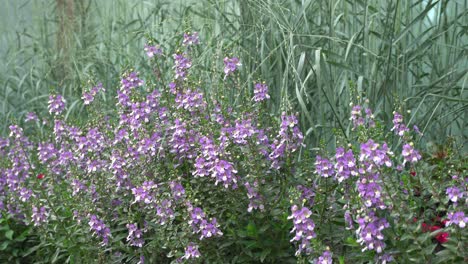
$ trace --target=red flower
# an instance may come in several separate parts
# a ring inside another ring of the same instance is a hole
[[[432,233],[433,232],[440,229],[442,228],[439,226],[430,226],[429,229]]]
[[[414,171],[410,171],[410,173],[412,176],[416,176],[416,172]]]
[[[442,244],[443,243],[447,242],[448,241],[449,233],[445,232],[442,232],[435,236],[435,237],[438,242]]]
[[[40,173],[42,174],[38,174],[37,176],[37,180],[38,179],[40,180],[44,178],[44,174]]]
[[[423,222],[422,225],[422,232],[428,232],[430,230],[431,226]]]

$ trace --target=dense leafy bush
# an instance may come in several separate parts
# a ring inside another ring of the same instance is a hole
[[[322,147],[314,160],[310,149],[304,145],[296,114],[285,108],[280,117],[268,114],[265,105],[270,97],[267,83],[255,82],[251,94],[238,94],[235,89],[240,85],[235,75],[243,60],[226,55],[223,69],[217,69],[218,79],[210,84],[218,94],[205,93],[197,67],[198,33],[185,33],[178,50],[164,50],[151,39],[144,48],[151,65],[173,64],[173,78],[167,81],[157,72],[139,73],[131,69],[123,74],[120,87],[116,91],[97,83],[82,95],[92,117],[85,122],[65,122],[66,99],[56,93],[48,98],[50,117],[42,119],[30,112],[24,129],[17,124],[10,126],[10,137],[1,140],[0,209],[7,222],[19,226],[11,230],[4,224],[6,241],[0,246],[2,259],[29,258],[35,262],[112,263],[177,263],[181,262],[220,263],[298,263],[350,263],[425,262],[464,261],[467,257],[463,250],[466,242],[466,169],[461,162],[446,172],[443,165],[437,173],[430,163],[421,162],[423,157],[413,145],[420,129],[407,127],[401,114],[395,112],[392,131],[387,131],[367,106],[368,102],[358,100],[351,111],[351,134],[336,133],[339,139],[335,153],[326,153]],[[104,93],[115,93],[116,103],[112,110],[100,103],[99,97]],[[449,172],[452,178],[440,180],[434,177],[447,177]],[[24,243],[23,251],[16,243]]]

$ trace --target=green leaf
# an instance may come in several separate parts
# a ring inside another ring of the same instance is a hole
[[[14,239],[13,238],[14,231],[13,230],[9,230],[5,232],[5,237],[10,240]]]
[[[7,248],[9,244],[9,242],[8,241],[4,241],[0,246],[0,251],[2,251],[6,249],[7,249]]]

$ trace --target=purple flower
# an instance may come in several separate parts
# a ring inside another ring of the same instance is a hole
[[[362,111],[362,107],[360,105],[356,105],[355,107],[354,105],[351,111],[351,115],[350,119],[353,123],[354,128],[364,125],[365,120],[363,119],[361,111]]]
[[[172,208],[173,206],[171,200],[164,199],[159,205],[156,206],[156,214],[158,217],[159,218],[158,221],[160,225],[165,225],[167,222],[175,217],[174,212]]]
[[[256,133],[255,128],[252,124],[252,120],[251,119],[247,119],[245,120],[236,120],[236,123],[234,128],[232,131],[231,135],[234,142],[234,143],[243,145],[247,143],[247,139],[251,137]]]
[[[211,168],[212,177],[216,179],[215,185],[216,185],[221,182],[224,187],[227,188],[231,185],[234,190],[237,186],[237,178],[236,176],[237,170],[235,170],[232,163],[225,160],[217,160],[214,165],[212,169]]]
[[[259,209],[262,211],[264,210],[263,199],[263,198],[258,192],[258,191],[253,188],[250,184],[250,183],[247,182],[244,184],[247,189],[247,196],[249,199],[249,203],[247,211],[250,213],[254,209]],[[253,187],[257,187],[258,185],[257,181],[255,181],[253,185],[255,186]]]
[[[188,204],[188,210],[190,214],[190,219],[188,222],[192,227],[194,233],[201,233],[200,240],[214,236],[221,236],[224,234],[218,229],[219,225],[217,223],[216,218],[211,219],[211,222],[207,221],[206,216],[202,209],[198,207],[194,208],[189,202]]]
[[[221,236],[224,234],[219,230],[219,224],[217,224],[217,222],[216,218],[214,218],[209,222],[205,219],[202,220],[200,224],[199,229],[201,233],[200,240],[207,238]]]
[[[185,253],[182,259],[186,259],[187,260],[193,258],[199,258],[201,255],[198,249],[198,245],[192,242],[190,242],[185,249]]]
[[[344,218],[347,226],[346,227],[347,230],[350,230],[354,228],[354,223],[350,212],[347,210],[344,215]]]
[[[364,246],[363,251],[368,250],[373,250],[380,254],[385,249],[384,236],[381,231],[389,227],[389,223],[387,222],[385,218],[378,218],[374,212],[370,212],[368,216],[358,218],[357,221],[360,227],[356,231],[359,238],[357,242]]]
[[[405,132],[409,131],[409,130],[403,122],[403,116],[397,112],[394,112],[394,116],[393,121],[394,126],[392,127],[391,131],[394,131],[396,135],[400,136],[401,137],[403,136]]]
[[[295,232],[295,236],[291,240],[291,242],[296,241],[300,241],[301,243],[297,251],[296,250],[296,255],[300,255],[303,251],[308,255],[312,250],[310,246],[310,242],[312,238],[317,237],[314,231],[315,225],[311,218],[312,212],[306,207],[299,209],[297,205],[293,205],[291,208],[292,214],[287,219],[293,219],[294,226],[290,233]]]
[[[384,165],[388,167],[392,167],[392,162],[389,156],[393,154],[389,149],[385,142],[382,146],[370,139],[366,142],[361,144],[360,149],[360,153],[359,160],[363,162],[367,161],[372,163],[367,167],[367,171],[372,171],[375,164],[379,168]]]
[[[84,100],[84,104],[87,105],[94,101],[94,97],[96,96],[98,92],[102,91],[106,91],[105,90],[102,85],[102,83],[98,83],[98,85],[94,87],[88,92],[84,92],[82,98]]]
[[[33,194],[32,190],[28,189],[23,187],[20,191],[19,196],[20,200],[23,202],[24,202],[28,201]]]
[[[108,244],[108,240],[111,235],[110,233],[110,229],[105,225],[104,221],[98,219],[96,215],[90,215],[89,226],[90,226],[90,230],[93,231],[94,234],[103,239],[103,244]]]
[[[177,109],[182,109],[180,108],[187,110],[192,113],[196,112],[197,111],[202,111],[206,108],[206,103],[203,99],[203,93],[199,91],[188,89],[188,90],[182,93],[177,93],[175,100],[177,107]]]
[[[456,187],[449,187],[446,189],[446,193],[451,201],[455,203],[459,200],[458,199],[462,198],[464,194],[464,192],[460,191],[460,189]]]
[[[155,56],[156,55],[161,55],[162,53],[162,51],[159,45],[153,46],[146,44],[145,45],[144,50],[149,58],[151,58]]]
[[[256,83],[254,89],[254,95],[253,99],[255,102],[259,102],[268,99],[270,99],[270,97],[268,93],[268,86],[264,83]]]
[[[127,74],[121,79],[121,87],[120,89],[122,93],[128,96],[130,93],[132,89],[142,86],[144,83],[144,81],[140,79],[139,80],[138,73],[136,72],[131,72]]]
[[[329,160],[320,156],[316,156],[315,168],[316,168],[315,172],[320,176],[327,178],[334,175],[335,171],[334,173],[333,165]]]
[[[38,226],[42,224],[43,223],[47,222],[47,215],[46,208],[44,207],[40,207],[39,209],[35,206],[33,206],[32,209],[32,221],[34,222],[34,226]]]
[[[183,45],[185,46],[198,45],[199,43],[199,36],[198,32],[195,32],[191,33],[184,33]]]
[[[173,196],[176,201],[180,200],[185,194],[185,190],[181,184],[177,182],[173,181],[170,184],[171,191]]]
[[[192,64],[191,60],[187,57],[185,53],[180,53],[178,54],[173,54],[173,57],[175,61],[175,63],[173,67],[175,70],[175,79],[185,80],[187,75],[186,71],[190,68],[191,68]]]
[[[132,246],[140,247],[141,248],[145,242],[143,238],[143,231],[139,229],[138,228],[136,224],[127,224],[126,226],[128,230],[127,242]]]
[[[332,259],[332,255],[330,251],[327,250],[322,253],[322,254],[315,262],[315,264],[331,264],[333,263]]]
[[[464,215],[466,214],[465,213],[461,211],[457,211],[459,212],[449,212],[447,216],[448,219],[447,226],[449,226],[453,224],[457,225],[461,228],[465,228],[465,227],[468,222],[468,217]]]
[[[233,73],[237,68],[237,67],[243,65],[238,61],[240,60],[236,57],[231,58],[225,57],[224,59],[225,69],[224,67],[225,78],[229,75]]]
[[[377,183],[373,181],[371,181],[365,178],[361,178],[361,179],[358,184],[358,187],[359,195],[362,199],[366,207],[376,207],[382,209],[386,207],[382,200],[381,194],[382,192],[382,187]]]
[[[49,103],[48,109],[49,107],[49,113],[57,115],[61,113],[65,108],[66,101],[65,100],[61,95],[50,95],[48,105]]]
[[[405,162],[415,163],[421,159],[421,156],[418,151],[414,149],[412,143],[408,144],[406,144],[403,146],[402,153],[403,158],[404,156],[404,160],[403,164],[407,163]]]
[[[39,121],[38,117],[37,116],[34,112],[28,112],[25,119],[25,122],[38,121]]]
[[[337,180],[341,183],[343,180],[348,179],[351,175],[357,177],[358,173],[356,165],[356,160],[353,153],[351,149],[346,152],[345,152],[344,148],[341,147],[336,149],[336,152],[335,156],[336,162],[334,166],[334,168],[336,172],[336,176]]]

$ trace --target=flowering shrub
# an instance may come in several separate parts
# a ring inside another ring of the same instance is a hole
[[[466,236],[466,180],[460,176],[453,177],[453,184],[445,190],[447,197],[439,201],[447,209],[445,224],[428,226],[420,230],[422,213],[415,190],[428,184],[413,181],[415,171],[423,175],[422,156],[413,143],[420,130],[409,131],[400,113],[394,113],[394,135],[384,135],[382,126],[368,107],[356,105],[351,110],[352,133],[339,141],[348,143],[337,147],[334,154],[321,151],[313,163],[303,142],[297,115],[284,111],[278,119],[266,115],[264,101],[270,99],[267,83],[259,82],[254,85],[247,106],[228,105],[225,98],[205,93],[193,76],[199,38],[197,33],[185,33],[180,48],[171,55],[152,40],[145,45],[144,51],[151,63],[165,63],[164,58],[173,58],[172,74],[169,80],[132,71],[123,74],[113,111],[103,116],[97,104],[98,94],[113,91],[99,83],[83,93],[83,102],[96,117],[79,126],[63,118],[68,102],[60,95],[50,95],[49,112],[53,121],[42,124],[49,134],[28,136],[20,126],[11,124],[9,137],[0,140],[0,212],[17,223],[32,227],[30,243],[36,244],[21,255],[60,261],[88,262],[97,258],[101,263],[110,263],[255,262],[292,262],[330,263],[336,261],[388,263],[395,260],[404,263],[416,257],[431,258],[435,249],[427,235],[435,238],[440,251],[454,260],[465,258],[458,245]],[[224,76],[217,82],[227,87],[241,64],[238,57],[224,57]],[[39,118],[33,112],[26,117],[27,122],[38,122]],[[297,158],[300,151],[305,153],[301,163]],[[407,250],[409,244],[416,244],[416,249]],[[402,224],[409,218],[414,222]]]

